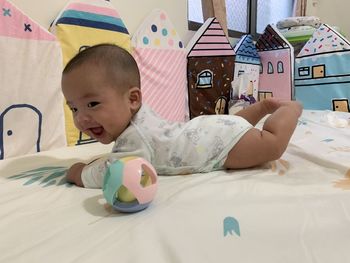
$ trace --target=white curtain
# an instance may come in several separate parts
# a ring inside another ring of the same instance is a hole
[[[294,4],[293,15],[296,16],[306,16],[306,10],[307,4],[307,0],[294,0]]]

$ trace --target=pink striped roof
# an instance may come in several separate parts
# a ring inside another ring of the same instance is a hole
[[[188,48],[190,50],[188,53],[188,57],[214,56],[232,56],[235,54],[233,49],[220,24],[216,18],[209,18],[198,31],[190,42]]]

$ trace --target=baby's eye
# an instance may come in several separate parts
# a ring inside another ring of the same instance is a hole
[[[77,108],[73,107],[70,107],[70,109],[73,113],[77,112]]]
[[[88,108],[92,108],[100,104],[99,102],[90,102],[87,104]]]

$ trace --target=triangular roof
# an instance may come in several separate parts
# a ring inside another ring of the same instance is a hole
[[[132,43],[134,47],[155,48],[178,49],[184,49],[183,43],[180,38],[176,30],[167,13],[163,10],[159,9],[156,9],[151,12],[138,28],[134,34],[132,38]]]
[[[218,20],[214,17],[212,18],[208,18],[205,22],[192,38],[187,46],[188,53],[188,57],[197,57],[220,56],[234,56],[234,51]]]
[[[258,51],[277,50],[282,49],[291,48],[291,45],[289,43],[277,29],[275,26],[269,24],[265,29],[263,34],[261,35],[257,41],[256,46],[258,50]]]
[[[62,11],[60,15],[56,19],[53,23],[54,25],[63,24],[70,25],[74,25],[84,27],[106,30],[117,32],[128,35],[129,34],[127,29],[119,14],[109,1],[81,1],[70,1]]]
[[[331,27],[326,24],[323,24],[314,32],[312,36],[309,40],[304,46],[300,52],[297,56],[298,58],[308,56],[337,52],[350,51],[350,45],[349,41],[342,36],[335,30]]]
[[[56,37],[46,30],[37,23],[31,19],[20,10],[8,1],[6,0],[0,0],[1,13],[0,18],[0,36],[10,37],[22,39],[47,40],[52,41],[56,41]]]
[[[241,37],[241,38],[235,46],[234,49],[236,56],[235,60],[236,62],[245,63],[255,64],[259,65],[260,63],[260,57],[257,51],[257,49],[253,41],[253,39],[251,35],[245,35]]]

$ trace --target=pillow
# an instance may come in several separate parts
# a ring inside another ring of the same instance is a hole
[[[230,90],[233,79],[235,59],[235,53],[218,20],[215,18],[208,18],[205,22],[192,38],[187,47],[187,68],[188,88],[189,100],[190,118],[206,114],[228,114],[228,104],[230,97]]]
[[[63,66],[79,52],[87,47],[98,44],[105,43],[109,43],[118,45],[126,49],[130,52],[130,37],[128,31],[123,22],[119,14],[109,1],[93,0],[77,0],[70,1],[53,22],[50,29],[57,37],[60,42],[63,54]],[[68,145],[78,145],[94,142],[96,141],[83,134],[75,128],[70,109],[64,104],[67,140]]]
[[[311,38],[303,47],[295,60],[295,93],[296,99],[303,103],[304,109],[321,110],[350,111],[350,93],[349,74],[350,52],[350,42],[330,26],[324,24],[316,30]]]
[[[1,66],[0,81],[1,85],[0,108],[0,159],[48,150],[65,146],[66,140],[64,129],[63,98],[60,87],[60,80],[62,68],[62,56],[59,44],[55,37],[23,13],[8,1],[1,0],[2,14],[0,18],[0,56]]]
[[[157,9],[152,12],[148,16],[136,31],[132,38],[133,54],[139,66],[141,77],[141,86],[143,97],[143,101],[153,108],[161,117],[173,121],[184,121],[188,119],[186,80],[186,58],[183,43],[165,11]]]

